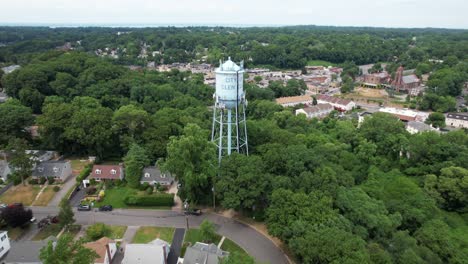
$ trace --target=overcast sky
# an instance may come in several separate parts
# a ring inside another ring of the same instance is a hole
[[[203,24],[224,25],[291,25],[304,24],[346,26],[407,27],[425,27],[468,28],[468,0],[319,0],[215,0],[66,0],[0,0],[0,24],[61,24],[69,25],[86,24],[103,25],[116,24],[120,25],[151,24],[190,24],[199,25]]]

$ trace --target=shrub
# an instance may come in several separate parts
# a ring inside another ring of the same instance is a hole
[[[53,184],[55,182],[55,178],[53,177],[48,177],[47,180],[49,184]]]
[[[145,182],[139,186],[139,189],[142,191],[144,191],[150,186],[148,182]]]
[[[4,184],[3,178],[2,180],[0,177],[0,184]]]
[[[154,195],[133,195],[127,196],[124,200],[124,201],[127,205],[142,206],[172,206],[173,204],[174,194],[158,194]]]
[[[29,184],[33,185],[37,185],[39,183],[38,179],[34,178],[28,180]]]
[[[96,193],[97,189],[93,186],[89,186],[88,188],[87,186],[86,192],[88,195],[92,195]]]
[[[60,187],[58,186],[54,186],[53,189],[54,192],[58,192],[60,189]]]
[[[213,223],[206,219],[202,221],[202,222],[200,225],[200,232],[202,236],[203,241],[206,242],[212,242],[213,239],[216,233],[215,231],[215,227]]]
[[[96,185],[96,181],[93,177],[93,179],[90,179],[90,184],[92,185]]]
[[[47,180],[45,177],[40,177],[42,178],[39,178],[39,184],[43,185],[43,183],[44,185]]]
[[[86,234],[87,238],[94,241],[99,239],[105,236],[110,236],[111,234],[111,229],[106,225],[102,223],[97,223],[92,225],[86,230]]]
[[[146,189],[146,194],[151,195],[153,192],[153,186],[152,188],[151,186]]]

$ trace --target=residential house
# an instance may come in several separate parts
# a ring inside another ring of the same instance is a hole
[[[152,166],[148,167],[144,167],[143,173],[141,177],[140,182],[142,184],[146,182],[152,185],[158,184],[162,186],[171,186],[174,181],[174,177],[168,172],[161,172],[161,170],[156,166]]]
[[[124,171],[122,166],[120,165],[94,165],[92,171],[90,175],[90,179],[95,179],[96,181],[107,180],[123,180],[124,176]]]
[[[445,122],[447,126],[455,127],[460,128],[468,128],[468,113],[464,112],[465,113],[459,112],[461,113],[456,112],[458,113],[449,113],[446,115],[446,119]]]
[[[2,103],[6,102],[6,101],[8,98],[7,94],[3,92],[0,91],[0,103]]]
[[[406,125],[406,130],[411,134],[415,134],[427,131],[436,131],[436,129],[431,126],[426,124],[422,122],[414,121],[409,121]]]
[[[308,107],[301,109],[297,109],[295,112],[296,115],[303,114],[305,114],[307,118],[311,119],[314,118],[321,118],[325,117],[331,113],[334,109],[333,105],[326,103],[328,104],[319,104]]]
[[[411,121],[417,121],[424,122],[427,118],[429,114],[429,113],[425,112],[421,112],[415,111],[408,109],[404,109],[388,107],[383,107],[379,109],[379,112],[383,112],[391,114],[397,117],[402,121],[408,122]]]
[[[356,105],[353,101],[346,99],[342,99],[340,98],[327,95],[321,95],[323,94],[319,95],[316,97],[318,103],[327,104],[327,103],[332,105],[336,110],[341,111],[349,111],[356,107]]]
[[[0,259],[10,250],[11,246],[10,247],[10,242],[7,231],[0,231]]]
[[[56,241],[56,238],[52,237],[47,238],[49,239],[38,241],[28,241],[30,240],[19,242],[15,242],[11,243],[11,247],[9,251],[4,256],[0,261],[3,264],[38,264],[42,263],[39,257],[40,249],[47,245],[49,241]]]
[[[164,240],[157,239],[147,244],[127,244],[125,248],[125,254],[123,259],[121,263],[124,264],[167,264],[167,258],[169,254],[170,250],[170,245]]]
[[[284,107],[295,106],[301,104],[306,104],[304,105],[312,104],[313,100],[311,96],[309,95],[303,95],[299,96],[283,97],[276,99],[276,103],[281,105]]]
[[[224,251],[219,248],[214,244],[207,244],[198,242],[192,246],[187,248],[185,255],[183,259],[183,264],[201,264],[199,263],[208,264],[216,264],[220,263],[220,259],[221,259],[229,255],[229,252]]]
[[[9,175],[12,172],[7,161],[3,160],[0,160],[0,179],[2,179],[4,183],[5,182],[7,181]]]
[[[115,241],[107,237],[104,237],[96,241],[84,244],[84,247],[88,248],[94,251],[95,251],[98,256],[93,263],[98,264],[110,264],[114,258],[115,255],[117,251],[117,245]]]
[[[360,126],[368,116],[370,116],[373,114],[370,112],[363,112],[359,114],[358,117],[358,129]]]
[[[19,65],[11,65],[6,67],[1,68],[5,74],[8,74],[22,67]]]
[[[35,166],[32,173],[32,177],[37,178],[47,177],[52,177],[58,181],[65,182],[72,174],[71,161],[66,161],[60,160],[62,161],[47,161],[41,162]]]
[[[57,157],[58,155],[59,154],[55,151],[34,150],[26,150],[27,155],[28,154],[32,154],[33,155],[32,159],[36,162],[38,163],[51,160]]]

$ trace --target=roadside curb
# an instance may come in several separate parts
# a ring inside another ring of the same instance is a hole
[[[246,222],[239,219],[233,218],[228,218],[238,222],[248,226],[253,229],[257,232],[261,234],[262,236],[266,238],[273,243],[273,245],[281,251],[290,264],[295,264],[284,251],[284,250],[275,243],[270,237],[265,235],[262,231]],[[227,217],[224,216],[216,212],[211,212],[212,214],[225,218],[227,218]],[[242,248],[246,251],[243,247],[240,248]]]

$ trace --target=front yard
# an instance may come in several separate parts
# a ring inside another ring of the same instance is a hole
[[[159,209],[163,210],[172,209],[168,206],[131,206],[126,204],[124,200],[128,195],[144,194],[145,192],[125,186],[115,186],[105,190],[105,195],[102,201],[98,202],[95,202],[94,207],[99,207],[105,205],[111,205],[115,208],[132,208],[153,209]]]
[[[42,187],[34,185],[25,185],[19,184],[21,185],[13,186],[0,196],[0,203],[10,204],[15,203],[22,203],[26,206],[30,206],[36,197]]]
[[[109,237],[112,239],[122,239],[127,229],[127,226],[109,226],[111,230],[111,233]]]
[[[148,243],[158,238],[165,241],[169,243],[172,243],[172,241],[175,229],[174,228],[164,227],[156,227],[150,226],[152,227],[140,227],[137,231],[135,235],[132,240],[132,243]]]
[[[47,186],[41,194],[33,204],[35,206],[47,206],[54,196],[55,196],[56,192],[53,190],[54,186]]]

